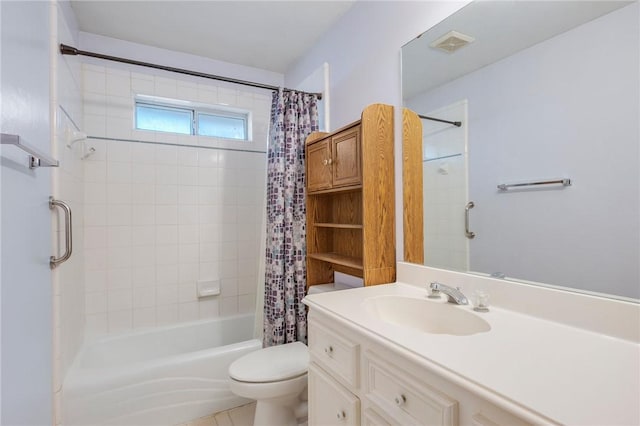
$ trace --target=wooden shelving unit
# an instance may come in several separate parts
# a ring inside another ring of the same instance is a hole
[[[307,140],[307,282],[309,286],[333,282],[333,272],[338,271],[361,277],[366,285],[382,284],[395,281],[395,225],[393,106],[374,104],[365,109],[360,120],[332,133],[313,133]]]

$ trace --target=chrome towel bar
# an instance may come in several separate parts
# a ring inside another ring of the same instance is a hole
[[[536,186],[549,185],[558,184],[564,186],[571,186],[571,179],[567,178],[562,178],[558,179],[554,179],[541,181],[536,181],[520,183],[506,184],[500,184],[496,187],[501,191],[506,191],[511,188],[533,187]]]
[[[29,168],[32,169],[39,167],[58,167],[60,162],[47,155],[42,153],[29,145],[22,140],[19,135],[8,134],[2,133],[0,139],[0,144],[5,145],[14,145],[21,149],[29,154]]]
[[[70,258],[72,251],[72,214],[69,205],[62,201],[56,200],[52,197],[49,197],[49,208],[52,210],[59,206],[65,212],[65,251],[63,255],[59,257],[51,256],[50,259],[50,268],[53,269]]]

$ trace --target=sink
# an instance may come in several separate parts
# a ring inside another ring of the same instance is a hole
[[[462,307],[425,299],[398,296],[379,296],[365,299],[363,306],[368,313],[375,318],[388,323],[418,330],[426,333],[456,335],[461,336],[487,332],[492,328],[486,321],[477,314],[467,311],[468,307]]]

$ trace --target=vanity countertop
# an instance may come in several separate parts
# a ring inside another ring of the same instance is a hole
[[[539,416],[559,423],[577,425],[640,425],[640,344],[633,342],[492,306],[489,313],[475,313],[470,306],[448,305],[452,309],[465,309],[486,320],[492,329],[488,332],[465,336],[427,333],[382,321],[370,315],[362,304],[366,298],[388,295],[421,298],[426,298],[426,290],[412,285],[396,283],[307,296],[304,301],[309,307],[337,317],[369,333],[381,343],[406,350],[444,377],[470,389],[494,401],[504,401]]]

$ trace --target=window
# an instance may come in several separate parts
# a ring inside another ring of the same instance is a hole
[[[178,133],[182,134],[207,136],[248,141],[248,113],[213,107],[202,107],[186,105],[186,103],[178,101],[173,105],[167,102],[158,103],[146,100],[136,100],[135,129]]]

